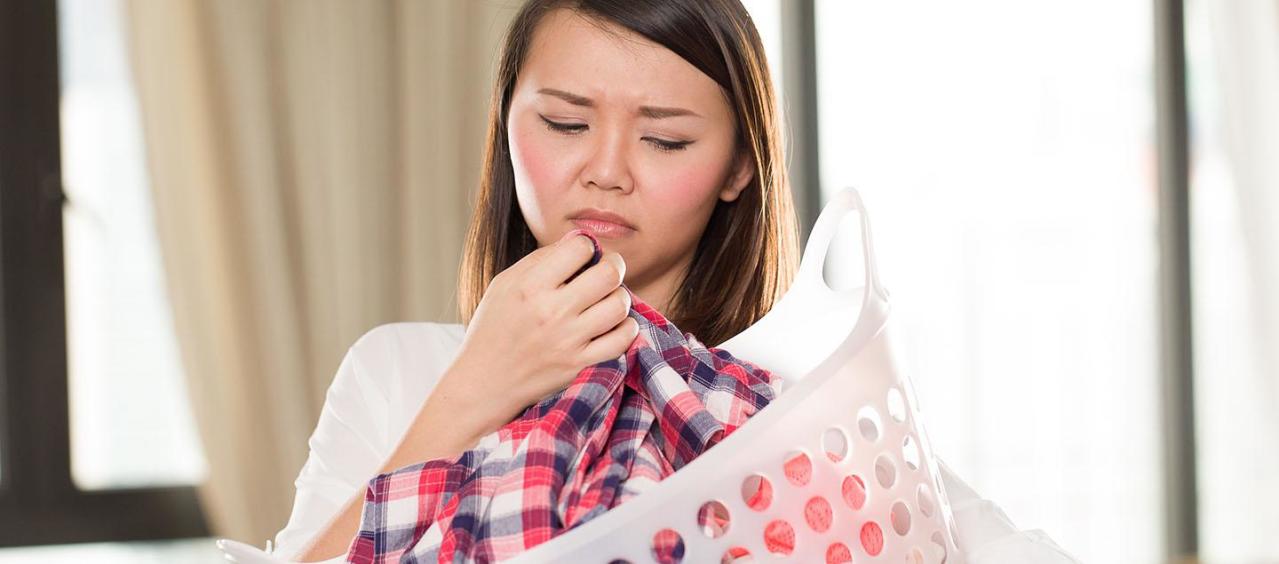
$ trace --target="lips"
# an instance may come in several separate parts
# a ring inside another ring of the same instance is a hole
[[[589,231],[598,237],[613,238],[623,237],[635,232],[635,230],[620,224],[607,221],[588,219],[571,219],[572,223],[578,227]]]
[[[613,238],[627,237],[637,231],[632,224],[620,215],[605,210],[591,209],[584,209],[576,212],[570,217],[570,221],[579,228],[588,230],[598,237]]]

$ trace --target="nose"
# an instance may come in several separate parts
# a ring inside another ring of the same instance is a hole
[[[595,146],[582,171],[582,182],[584,186],[612,190],[620,190],[624,193],[629,193],[634,189],[628,159],[628,142],[624,133],[618,128],[601,128],[600,134],[594,137]]]

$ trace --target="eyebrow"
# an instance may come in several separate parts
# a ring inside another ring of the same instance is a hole
[[[652,119],[661,119],[671,117],[683,116],[702,117],[697,113],[687,109],[674,107],[641,106],[637,111],[641,116]],[[588,107],[595,107],[594,101],[588,98],[568,92],[551,88],[541,88],[537,93],[554,96],[562,99],[573,105]]]

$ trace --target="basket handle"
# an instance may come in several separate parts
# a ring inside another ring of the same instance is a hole
[[[811,260],[801,260],[794,284],[809,285],[827,292],[838,293],[836,289],[829,287],[823,274],[829,248],[837,232],[843,216],[856,210],[861,216],[860,222],[865,276],[865,304],[870,304],[874,300],[884,302],[888,301],[889,293],[881,282],[874,250],[869,216],[859,193],[855,188],[849,187],[837,192],[823,208],[810,233],[803,255]]]

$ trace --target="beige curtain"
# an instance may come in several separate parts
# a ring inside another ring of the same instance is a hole
[[[381,323],[400,320],[456,321],[454,289],[462,239],[480,170],[487,109],[498,41],[517,6],[511,1],[130,0],[126,5],[131,53],[143,118],[159,236],[191,398],[210,472],[199,495],[214,534],[260,544],[285,524],[293,499],[293,481],[304,461],[327,386],[348,346],[364,332]]]

